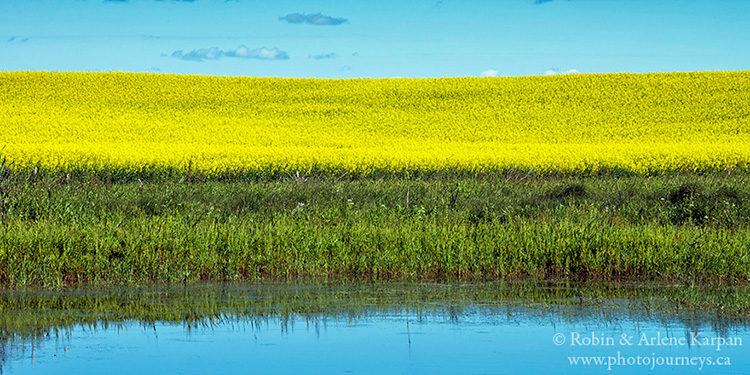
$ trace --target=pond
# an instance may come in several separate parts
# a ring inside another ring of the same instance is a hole
[[[129,289],[51,291],[6,291],[0,293],[0,371],[4,374],[42,374],[51,373],[102,374],[163,373],[336,374],[638,374],[647,372],[658,374],[750,374],[750,330],[742,317],[706,309],[685,309],[670,299],[677,291],[667,288],[486,283],[470,284],[358,283],[262,283],[222,285],[213,284]]]

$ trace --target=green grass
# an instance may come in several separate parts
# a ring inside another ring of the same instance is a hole
[[[119,285],[301,278],[305,277],[416,280],[510,280],[635,281],[692,284],[742,284],[750,280],[750,174],[746,171],[667,172],[654,175],[634,175],[618,171],[547,175],[516,170],[476,175],[441,173],[359,177],[342,175],[218,176],[213,177],[164,171],[138,175],[119,174],[115,171],[73,171],[65,173],[0,169],[0,285],[7,287],[39,286],[53,288],[82,285]]]

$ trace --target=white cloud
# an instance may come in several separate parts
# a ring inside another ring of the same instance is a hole
[[[323,25],[340,25],[348,22],[348,20],[344,18],[333,17],[318,13],[319,14],[311,14],[293,13],[287,15],[283,17],[279,17],[279,21],[285,21],[292,24],[307,24],[320,26]]]
[[[329,52],[331,53],[324,53],[316,55],[312,55],[308,57],[311,59],[319,60],[326,59],[331,59],[336,58],[336,54],[333,52]]]
[[[548,76],[549,76],[565,74],[580,74],[581,72],[576,69],[572,69],[562,72],[561,72],[556,69],[548,69],[542,74]]]
[[[284,51],[280,50],[277,48],[268,48],[264,47],[251,50],[248,47],[241,45],[234,50],[227,51],[223,54],[228,57],[233,57],[253,59],[272,60],[284,60],[289,58],[288,54]]]
[[[223,51],[216,47],[209,48],[202,48],[193,50],[186,52],[179,50],[174,51],[170,56],[173,57],[188,61],[196,61],[198,62],[206,60],[215,60],[221,58]]]
[[[248,57],[250,54],[250,49],[244,45],[240,45],[234,51],[230,51],[227,53],[231,53],[233,57]]]
[[[174,51],[170,56],[184,60],[200,62],[206,60],[217,60],[223,57],[229,57],[250,59],[273,60],[285,60],[290,58],[287,53],[277,48],[269,48],[265,47],[253,49],[252,50],[242,44],[233,50],[223,50],[216,47],[204,48],[193,50],[186,52],[179,50]]]
[[[491,69],[489,69],[482,72],[481,73],[481,77],[497,77],[499,73],[497,70]]]

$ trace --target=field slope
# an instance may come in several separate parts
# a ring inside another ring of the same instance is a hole
[[[457,169],[474,171],[513,168],[541,170],[570,170],[618,168],[640,172],[659,170],[746,167],[750,159],[750,71],[730,72],[568,75],[549,77],[337,80],[191,76],[155,74],[104,73],[0,72],[0,153],[17,166],[62,169],[84,167],[138,170],[163,167],[214,172],[233,170],[293,170],[314,167],[356,171],[420,169],[426,170]]]

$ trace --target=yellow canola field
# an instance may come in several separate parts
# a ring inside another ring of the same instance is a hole
[[[189,168],[211,172],[234,170],[292,170],[313,167],[369,171],[375,169],[460,169],[475,170],[525,168],[544,170],[568,170],[622,168],[636,171],[744,167],[750,163],[750,71],[726,72],[572,75],[498,78],[379,79],[334,80],[196,76],[126,73],[0,72],[0,154],[21,168],[37,165],[55,169],[81,167],[139,169],[166,167]]]

